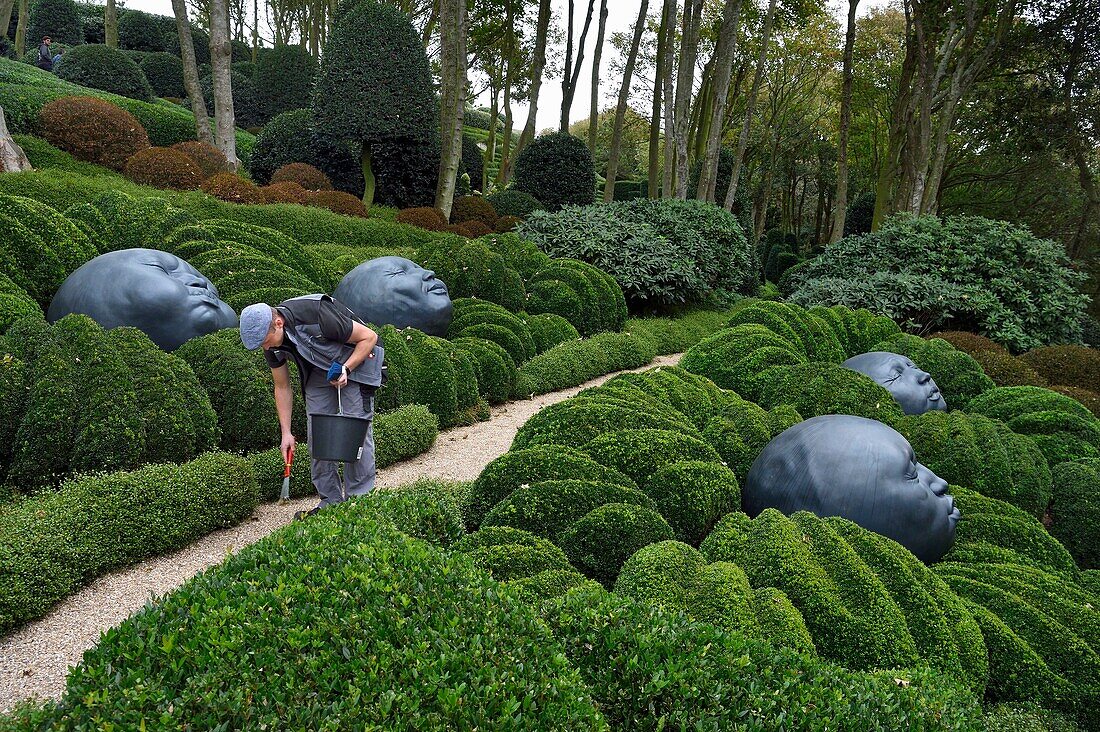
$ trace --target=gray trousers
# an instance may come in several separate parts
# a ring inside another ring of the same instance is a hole
[[[323,507],[341,502],[350,497],[367,494],[373,490],[376,476],[375,449],[372,421],[367,431],[360,460],[352,463],[344,463],[342,482],[337,462],[311,459],[311,476],[321,500],[319,506]],[[338,391],[327,382],[325,370],[310,368],[305,383],[305,397],[307,414],[334,414],[338,412]],[[340,398],[344,414],[352,416],[374,418],[374,396],[368,396],[362,386],[350,381],[341,391]],[[312,449],[312,429],[310,423],[309,443]]]

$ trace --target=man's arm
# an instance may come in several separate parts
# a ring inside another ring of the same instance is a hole
[[[352,333],[346,342],[354,344],[354,350],[344,364],[345,372],[337,379],[330,382],[335,386],[341,387],[347,384],[347,372],[353,370],[363,363],[367,358],[373,358],[372,352],[378,341],[378,336],[373,330],[360,323],[353,321]]]
[[[274,385],[274,394],[276,409],[281,430],[281,449],[284,459],[287,459],[288,450],[295,446],[295,439],[291,431],[291,427],[293,404],[293,396],[288,367],[286,363],[272,370]]]

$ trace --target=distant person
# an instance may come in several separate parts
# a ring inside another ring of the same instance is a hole
[[[63,50],[59,49],[57,53],[52,57],[52,67],[56,67],[60,62],[62,58]]]
[[[50,48],[51,40],[50,36],[44,36],[38,50],[38,57],[37,66],[42,69],[48,71],[52,71],[53,63],[53,55]]]

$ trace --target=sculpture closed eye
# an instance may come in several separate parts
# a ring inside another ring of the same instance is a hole
[[[216,288],[190,264],[172,254],[157,250],[137,248],[106,253],[82,265],[66,279],[50,304],[46,317],[52,322],[72,313],[86,314],[105,328],[131,326],[143,331],[162,349],[172,351],[189,340],[221,329],[237,327],[237,316],[231,307],[219,298]]]
[[[899,542],[927,564],[941,559],[954,543],[956,524],[961,515],[948,491],[948,484],[917,461],[910,444],[900,433],[875,420],[846,415],[825,415],[806,420],[781,433],[766,446],[749,470],[742,493],[743,509],[752,517],[771,507],[789,515],[804,509],[822,517],[839,516]]]
[[[846,368],[868,376],[887,389],[907,415],[917,415],[932,411],[943,411],[947,409],[946,401],[935,382],[928,373],[920,369],[909,359],[899,354],[884,352],[870,352],[849,358],[842,365]]]
[[[435,277],[434,273],[405,258],[389,256],[372,259],[357,266],[343,278],[333,295],[365,321],[378,326],[391,325],[399,328],[412,327],[431,335],[445,337],[452,318],[452,305],[446,285]]]

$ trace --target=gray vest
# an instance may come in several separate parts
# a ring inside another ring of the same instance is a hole
[[[285,335],[294,345],[303,359],[313,366],[326,371],[335,360],[344,363],[354,350],[352,346],[325,338],[321,335],[319,323],[308,323],[285,328]],[[383,384],[384,350],[379,344],[373,348],[373,358],[367,358],[357,367],[347,373],[349,381],[377,388]],[[291,299],[285,302],[292,302],[296,300],[318,300],[322,299],[334,302],[329,295],[314,294]],[[358,321],[349,309],[348,314]]]

